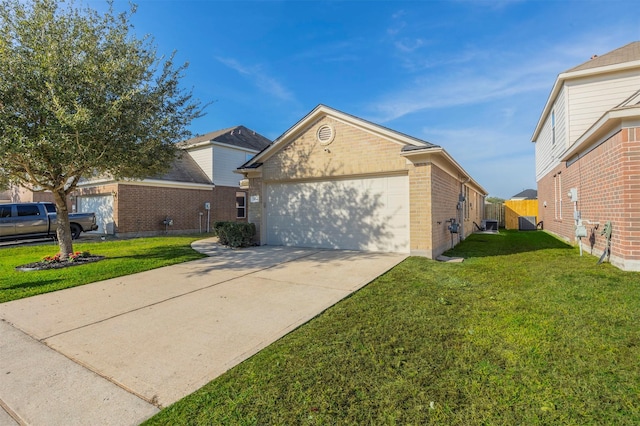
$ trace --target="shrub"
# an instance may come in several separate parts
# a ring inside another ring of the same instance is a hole
[[[215,222],[213,226],[214,232],[218,236],[220,244],[226,245],[234,248],[241,247],[247,247],[252,245],[252,240],[256,233],[256,229],[254,223],[232,222]]]

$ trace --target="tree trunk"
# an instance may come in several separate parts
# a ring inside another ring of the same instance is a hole
[[[53,192],[57,215],[57,227],[56,232],[60,253],[62,259],[68,259],[69,254],[73,253],[73,247],[71,229],[70,230],[69,214],[66,200],[68,195],[62,190]]]

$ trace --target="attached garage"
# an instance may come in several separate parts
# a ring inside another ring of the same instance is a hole
[[[481,223],[483,198],[487,194],[442,147],[386,128],[325,106],[319,105],[265,149],[236,170],[245,177],[249,194],[248,220],[256,225],[260,244],[383,252],[397,252],[434,258],[451,247],[451,241],[458,242],[473,231],[473,222]],[[452,220],[458,223],[459,232],[453,236],[449,230]]]
[[[409,183],[408,176],[373,177],[354,179],[340,179],[291,183],[274,183],[266,185],[266,244],[354,250],[409,253]]]
[[[114,234],[114,196],[110,194],[107,195],[78,196],[77,200],[78,204],[78,212],[95,212],[98,226],[96,233],[105,234]]]

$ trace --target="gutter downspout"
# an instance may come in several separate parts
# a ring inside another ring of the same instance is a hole
[[[460,180],[461,188],[460,186],[459,207],[459,212],[460,216],[459,221],[460,232],[459,237],[460,241],[465,240],[464,226],[464,222],[465,214],[464,210],[465,202],[465,198],[464,185],[472,179],[468,176],[464,181]]]

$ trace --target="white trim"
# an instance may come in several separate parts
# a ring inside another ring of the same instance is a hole
[[[596,146],[601,142],[605,141],[618,132],[624,127],[624,123],[629,119],[638,119],[640,116],[640,106],[633,107],[608,111],[582,135],[577,139],[575,143],[564,152],[561,156],[561,161],[569,161],[579,152],[587,148],[588,152],[592,147],[588,145],[592,143]]]
[[[165,187],[170,188],[189,189],[210,190],[214,188],[215,184],[204,184],[183,182],[156,180],[152,179],[136,180],[117,180],[110,178],[104,178],[90,181],[76,186],[80,189],[111,184],[123,184],[144,186]]]
[[[247,203],[248,201],[247,192],[239,191],[237,191],[235,195],[236,201],[236,219],[246,219],[248,215],[247,214]],[[244,199],[244,204],[243,206],[239,206],[237,201],[237,197],[238,199],[240,193]],[[238,216],[238,209],[240,209],[241,207],[244,211],[244,215],[242,216]]]
[[[293,140],[300,134],[306,131],[324,117],[328,116],[335,120],[358,128],[362,130],[396,143],[403,145],[423,146],[424,142],[419,140],[356,117],[341,112],[324,105],[319,105],[302,119],[279,137],[266,149],[259,153],[251,161],[251,163],[264,162],[289,142]]]
[[[192,145],[184,146],[179,148],[185,151],[188,151],[194,148],[200,148],[205,147],[208,145],[216,145],[230,148],[238,150],[253,153],[257,153],[261,151],[250,148],[240,147],[236,145],[228,144],[216,141],[212,139],[196,143]]]
[[[640,68],[640,60],[625,62],[612,65],[598,67],[577,71],[560,73],[557,78],[541,114],[531,139],[533,143],[537,140],[548,115],[562,87],[566,81],[581,78],[615,72],[623,71],[631,69]]]
[[[410,151],[402,152],[400,155],[406,158],[413,163],[432,162],[451,176],[457,179],[469,179],[469,183],[473,184],[475,190],[486,196],[488,192],[464,170],[460,164],[455,161],[451,155],[442,147],[435,147],[431,148],[426,148],[423,150]],[[441,158],[446,161],[437,161]]]
[[[235,145],[227,144],[216,141],[211,141],[211,144],[223,147],[225,147],[245,152],[255,153],[254,154],[259,152],[259,150],[241,147]]]

